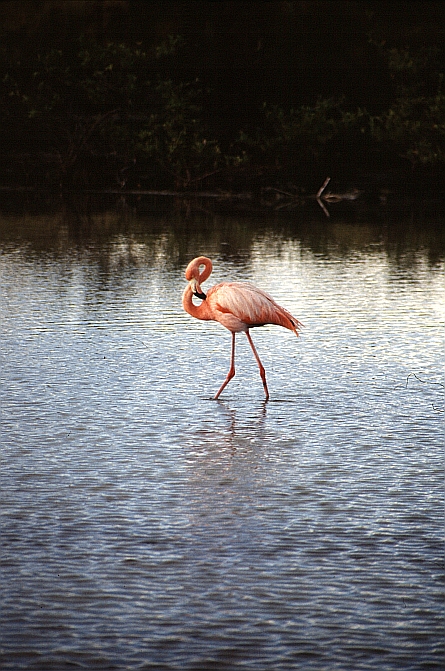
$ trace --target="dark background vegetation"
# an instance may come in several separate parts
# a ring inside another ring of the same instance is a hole
[[[445,173],[445,99],[444,84],[445,2],[318,1],[274,2],[150,1],[18,1],[0,3],[1,82],[0,135],[3,156],[0,172],[0,184],[5,188],[28,187],[50,189],[147,189],[251,191],[264,194],[269,187],[293,193],[316,191],[328,174],[344,188],[365,188],[369,193],[390,187],[442,195]]]

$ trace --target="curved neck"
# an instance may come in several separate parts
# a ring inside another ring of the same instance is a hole
[[[199,305],[195,305],[193,302],[193,293],[190,284],[188,284],[185,289],[183,293],[182,299],[182,303],[184,310],[192,316],[198,319],[205,320],[209,320],[212,318],[208,316],[208,306],[205,300]]]
[[[200,256],[191,261],[187,267],[185,275],[187,280],[196,279],[199,284],[207,279],[210,275],[212,271],[212,264],[211,260],[204,256]],[[200,273],[200,267],[204,265],[204,269]]]
[[[211,275],[212,271],[212,263],[209,258],[204,257],[200,257],[202,258],[197,260],[200,261],[200,262],[198,266],[204,265],[204,269],[200,272],[199,277],[199,283],[204,282]]]
[[[210,259],[203,256],[193,259],[186,268],[185,276],[189,283],[183,293],[182,302],[184,310],[192,316],[199,319],[206,320],[213,319],[211,318],[208,305],[205,299],[200,305],[195,305],[192,300],[193,292],[202,292],[200,285],[203,282],[209,277],[212,271],[212,263]],[[200,272],[201,265],[205,268]]]

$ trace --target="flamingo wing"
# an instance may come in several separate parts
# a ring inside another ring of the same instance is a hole
[[[298,335],[299,322],[286,310],[277,304],[269,294],[249,283],[230,282],[216,285],[209,291],[207,299],[212,307],[215,319],[231,330],[246,330],[251,327],[269,324],[277,324],[294,331]],[[238,324],[237,329],[232,326]]]

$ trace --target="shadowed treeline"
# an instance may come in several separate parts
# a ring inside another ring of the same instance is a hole
[[[297,197],[306,190],[315,192],[328,174],[343,188],[360,187],[371,193],[384,187],[440,193],[444,175],[445,151],[445,95],[443,89],[444,8],[440,2],[278,2],[274,3],[228,2],[15,2],[3,2],[0,7],[2,103],[0,139],[5,150],[0,176],[1,186],[58,189],[102,188],[124,190],[174,189],[178,191],[223,190],[228,193],[247,191],[260,198],[267,189],[283,189]]]

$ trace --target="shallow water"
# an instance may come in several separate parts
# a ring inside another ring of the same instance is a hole
[[[275,669],[414,670],[443,668],[443,381],[444,252],[439,225],[372,216],[355,221],[311,219],[307,211],[279,219],[273,217],[153,214],[115,208],[94,214],[3,212],[0,218],[2,357],[2,669]],[[185,265],[199,253],[212,257],[215,270],[207,285],[226,279],[249,280],[264,288],[306,325],[300,338],[276,326],[251,331],[267,372],[271,401],[265,402],[256,364],[244,335],[237,336],[237,374],[217,401],[211,400],[229,369],[230,333],[216,323],[195,321],[181,309]]]

